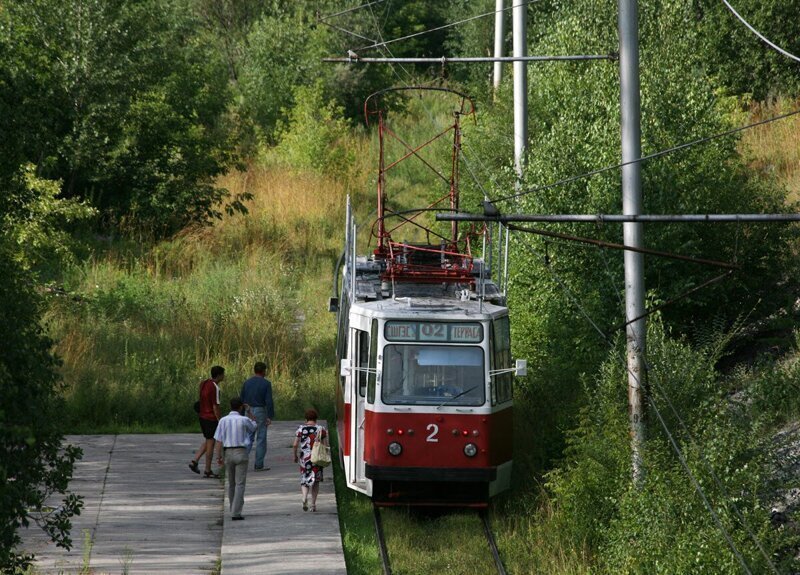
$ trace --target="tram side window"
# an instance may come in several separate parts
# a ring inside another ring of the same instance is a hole
[[[505,317],[494,320],[492,325],[493,331],[494,359],[494,369],[506,369],[512,366],[510,343],[510,327],[508,317]],[[498,374],[493,377],[493,396],[498,404],[512,400],[513,388],[513,375],[510,371],[506,373]]]
[[[369,355],[369,334],[361,330],[355,330],[355,344],[357,353],[356,362],[359,393],[361,397],[365,396],[368,381]]]

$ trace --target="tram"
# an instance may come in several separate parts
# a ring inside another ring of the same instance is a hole
[[[348,487],[371,497],[376,505],[486,506],[490,498],[510,487],[512,462],[513,376],[525,374],[525,361],[511,359],[509,319],[504,292],[492,279],[486,258],[473,255],[473,248],[479,241],[485,254],[494,253],[487,243],[487,228],[460,233],[454,224],[446,236],[422,224],[419,215],[443,205],[447,210],[458,210],[458,178],[451,177],[449,188],[441,198],[418,211],[394,211],[388,204],[385,183],[384,137],[388,133],[381,112],[377,111],[381,144],[381,171],[378,176],[378,215],[370,235],[377,245],[370,255],[356,255],[358,230],[348,197],[341,289],[331,301],[330,309],[338,313],[337,353],[340,369],[337,390],[337,425],[340,455]],[[403,225],[414,225],[439,241],[418,243],[392,240]],[[452,128],[454,138],[452,166],[456,172],[460,147],[459,121],[469,100],[455,92],[462,100]]]

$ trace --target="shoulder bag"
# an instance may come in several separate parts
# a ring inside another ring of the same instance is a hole
[[[324,428],[317,427],[317,435],[311,453],[311,463],[319,467],[325,467],[331,464],[331,460],[330,447],[324,444],[322,440],[322,432]]]

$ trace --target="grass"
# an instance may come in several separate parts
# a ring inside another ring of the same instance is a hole
[[[755,170],[774,178],[788,190],[788,201],[800,201],[800,117],[795,115],[785,119],[758,127],[744,132],[740,146],[740,151],[748,160],[750,166]],[[798,102],[781,98],[770,102],[752,104],[750,110],[751,122],[756,122],[790,112],[797,108]]]
[[[46,321],[62,361],[69,431],[181,431],[197,427],[192,407],[199,383],[215,363],[226,367],[223,397],[235,394],[256,360],[266,360],[273,383],[279,418],[298,418],[306,406],[316,404],[327,418],[332,416],[332,374],[334,325],[333,317],[327,312],[331,272],[339,251],[339,221],[343,221],[344,185],[317,175],[297,175],[256,166],[249,171],[230,174],[220,183],[236,190],[248,189],[255,195],[248,217],[233,216],[210,228],[187,230],[175,238],[138,253],[109,250],[98,252],[66,279],[73,298],[54,298]]]

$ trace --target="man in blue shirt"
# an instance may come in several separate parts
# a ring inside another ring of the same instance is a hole
[[[252,447],[253,441],[255,438],[256,448],[254,467],[255,471],[269,470],[264,465],[265,458],[267,451],[267,429],[275,415],[272,393],[272,383],[265,378],[266,366],[264,362],[256,362],[253,369],[254,375],[245,381],[242,387],[240,396],[245,405],[250,411],[255,419],[257,426],[255,433],[251,435],[247,450],[248,456]]]
[[[240,520],[244,519],[241,513],[243,508],[248,462],[248,454],[245,445],[247,437],[255,431],[256,425],[254,419],[243,416],[244,408],[241,399],[237,397],[230,400],[231,412],[220,420],[214,436],[218,446],[218,458],[220,465],[224,462],[228,484],[228,498],[233,520]],[[222,455],[224,449],[224,461]]]

